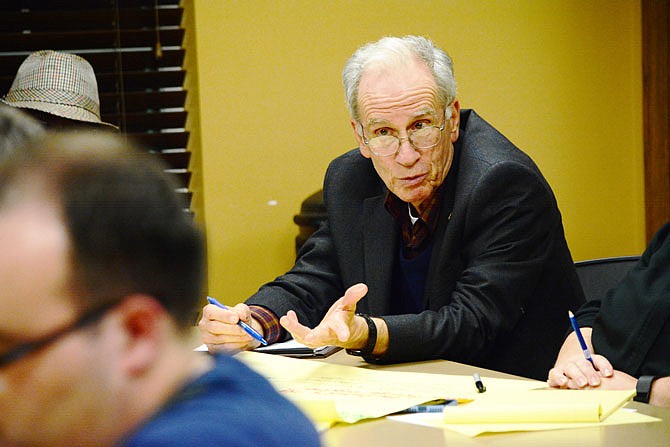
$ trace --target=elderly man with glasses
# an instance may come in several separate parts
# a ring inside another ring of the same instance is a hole
[[[323,181],[327,220],[304,245],[293,268],[229,311],[206,305],[200,324],[202,338],[211,351],[255,348],[259,344],[234,324],[242,319],[261,332],[270,343],[291,337],[309,346],[338,345],[370,362],[402,362],[444,358],[543,380],[557,353],[567,326],[567,312],[585,301],[565,239],[560,213],[553,192],[533,161],[473,111],[460,109],[450,57],[422,36],[387,37],[357,49],[344,68],[343,81],[351,118],[351,125],[359,147],[333,160]]]

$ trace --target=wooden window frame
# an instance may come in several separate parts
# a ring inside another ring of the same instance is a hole
[[[643,87],[643,99],[645,186],[646,233],[648,243],[663,224],[670,221],[670,58],[668,42],[670,34],[670,2],[663,0],[642,0]]]

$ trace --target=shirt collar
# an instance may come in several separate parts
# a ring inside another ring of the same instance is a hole
[[[420,214],[412,205],[405,202],[389,190],[387,192],[384,204],[386,209],[396,221],[409,223],[410,219],[407,206],[411,207],[411,211],[412,215],[417,217],[427,224],[433,230],[437,223],[437,218],[439,214],[439,210],[447,183],[446,180],[437,188],[432,196],[428,200],[427,205]]]

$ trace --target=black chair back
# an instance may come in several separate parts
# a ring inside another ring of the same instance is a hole
[[[641,256],[624,256],[620,257],[604,258],[576,262],[575,267],[585,294],[586,300],[598,299],[602,299],[608,290],[614,287],[624,278],[627,273],[638,261]]]

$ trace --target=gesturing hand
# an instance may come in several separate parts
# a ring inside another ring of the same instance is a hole
[[[290,311],[279,320],[281,324],[293,337],[297,341],[311,348],[328,345],[334,345],[352,349],[358,349],[363,347],[367,339],[367,324],[360,318],[355,318],[356,303],[367,294],[368,289],[365,284],[359,283],[348,288],[343,297],[339,298],[330,308],[320,323],[313,330],[299,323],[297,316],[294,311]]]

